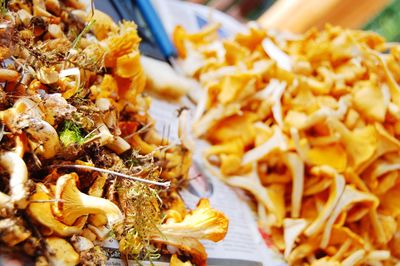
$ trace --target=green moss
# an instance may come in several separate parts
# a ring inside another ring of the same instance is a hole
[[[3,17],[7,12],[8,11],[7,8],[7,4],[6,0],[0,0],[0,12]]]
[[[65,121],[62,126],[60,132],[59,130],[59,135],[60,139],[64,146],[69,146],[73,144],[77,144],[79,145],[83,144],[84,140],[85,140],[84,135],[82,128],[73,122],[71,121]]]

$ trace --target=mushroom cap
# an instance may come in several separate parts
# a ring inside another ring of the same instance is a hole
[[[61,238],[55,237],[50,237],[45,240],[48,248],[50,252],[50,256],[49,260],[51,265],[55,265],[74,266],[78,264],[80,260],[79,254],[75,251],[73,247],[65,240]]]
[[[65,237],[80,233],[87,220],[87,216],[84,216],[77,220],[75,224],[71,226],[65,224],[58,220],[53,214],[50,202],[33,202],[28,205],[27,210],[29,215],[37,222],[49,229],[56,234]],[[36,189],[36,193],[31,196],[30,201],[48,201],[52,198],[42,189],[40,183]]]
[[[90,196],[79,191],[76,184],[76,179],[79,177],[74,173],[61,176],[57,181],[56,188],[56,197],[59,201],[55,204],[58,210],[58,215],[64,223],[71,225],[75,223],[79,217],[85,216],[89,214],[103,214],[107,216],[108,222],[111,225],[123,219],[123,215],[119,207],[107,199]]]

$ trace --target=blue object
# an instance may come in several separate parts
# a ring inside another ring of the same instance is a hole
[[[197,23],[198,27],[201,28],[206,26],[209,25],[209,21],[200,15],[199,14],[195,14],[195,16]],[[222,25],[218,30],[218,35],[222,38],[227,38],[228,36]]]
[[[172,66],[173,62],[171,57],[176,53],[175,49],[167,35],[156,12],[152,6],[150,1],[141,1],[140,5],[145,7],[139,10],[138,1],[132,0],[94,0],[96,8],[110,15],[117,22],[125,19],[133,21],[138,25],[138,34],[142,40],[141,40],[139,48],[141,53],[156,59],[169,62]],[[153,21],[153,26],[151,29],[147,21]],[[153,9],[153,16],[147,11]],[[157,32],[161,32],[161,34],[156,34],[155,28]],[[142,9],[146,13],[142,14]],[[154,21],[155,17],[156,21]]]
[[[171,41],[163,25],[150,0],[135,0],[136,4],[142,16],[154,38],[162,53],[166,59],[172,58],[172,57],[176,56],[176,50]]]

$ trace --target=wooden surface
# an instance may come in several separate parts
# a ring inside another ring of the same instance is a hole
[[[386,5],[390,4],[390,0],[278,0],[275,4],[262,15],[258,20],[261,25],[266,28],[284,30],[300,33],[304,32],[314,26],[321,28],[327,23],[350,28],[360,28],[383,9]]]

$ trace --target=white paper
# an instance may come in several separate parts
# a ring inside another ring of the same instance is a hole
[[[197,149],[194,156],[194,164],[190,173],[191,182],[189,187],[180,192],[189,209],[194,209],[200,197],[208,197],[212,207],[221,211],[228,217],[229,221],[228,233],[225,239],[217,244],[207,240],[202,242],[206,248],[208,255],[208,265],[245,266],[255,266],[259,265],[278,266],[286,265],[281,257],[266,245],[258,230],[254,215],[247,204],[239,197],[237,192],[223,183],[216,177],[212,176],[204,167],[201,157],[201,151],[204,147],[204,142],[196,141]],[[246,30],[245,26],[234,19],[220,12],[204,6],[175,0],[152,0],[168,33],[172,32],[176,25],[183,25],[189,32],[196,32],[209,22],[218,22],[222,25],[219,33],[221,37],[229,37]],[[160,135],[167,138],[173,143],[178,143],[178,109],[183,106],[191,107],[192,117],[195,109],[186,98],[178,103],[168,103],[161,100],[153,99],[150,114],[156,122],[156,127]],[[102,244],[111,257],[106,265],[113,266],[124,265],[119,256],[118,244],[114,239],[109,239]],[[154,262],[154,265],[169,265],[167,257],[163,257],[161,262]],[[129,265],[136,265],[136,261],[129,261]],[[140,262],[144,265],[150,265],[150,262]]]
[[[279,256],[267,247],[258,231],[254,216],[249,207],[238,195],[236,191],[229,187],[208,172],[203,165],[201,157],[202,150],[206,146],[205,142],[198,140],[196,143],[196,150],[193,159],[194,163],[190,171],[190,176],[191,180],[189,186],[180,192],[188,209],[194,209],[200,198],[209,198],[211,206],[216,209],[223,212],[229,219],[228,233],[224,240],[217,243],[209,241],[202,241],[208,254],[208,265],[245,266],[260,266],[264,265],[273,266],[279,266],[286,265]],[[179,142],[177,133],[178,123],[177,110],[183,106],[190,107],[190,102],[185,99],[179,103],[169,103],[161,100],[153,99],[150,111],[150,115],[156,120],[156,128],[160,134],[164,133],[174,144]],[[110,257],[106,266],[118,266],[123,264],[119,257],[118,244],[114,239],[109,239],[102,244]],[[169,265],[165,262],[155,262],[154,265]],[[136,261],[129,261],[129,265],[136,265]],[[142,263],[146,266],[146,261]],[[193,106],[191,112],[193,115]]]
[[[208,265],[258,265],[279,266],[286,265],[281,256],[267,247],[258,230],[254,215],[247,204],[241,199],[233,189],[227,186],[216,177],[212,176],[204,167],[201,156],[201,151],[204,147],[204,142],[197,141],[194,158],[194,165],[191,170],[191,177],[202,176],[191,181],[189,189],[185,190],[181,193],[189,208],[194,208],[199,198],[189,191],[195,187],[201,196],[209,198],[212,207],[224,212],[230,220],[227,237],[219,243],[214,243],[207,241],[203,242],[209,257]],[[208,23],[216,22],[221,23],[220,36],[224,38],[231,37],[240,32],[246,32],[246,27],[234,19],[220,12],[201,5],[174,0],[152,0],[165,27],[167,32],[171,34],[174,28],[178,25],[184,26],[190,32],[196,32]],[[177,132],[177,126],[176,109],[183,105],[190,106],[189,102],[183,99],[183,103],[175,104],[166,103],[158,100],[154,101],[150,113],[157,121],[157,127],[160,132],[165,132],[165,128],[171,128],[169,132]],[[209,182],[213,189],[212,194],[206,189]],[[169,135],[177,141],[177,136]],[[191,111],[194,116],[193,105]]]
[[[188,208],[193,209],[201,197],[208,197],[212,207],[223,212],[229,218],[229,224],[228,233],[226,237],[223,241],[216,243],[209,241],[202,242],[206,248],[209,258],[208,265],[227,265],[231,266],[242,265],[258,265],[279,266],[286,265],[280,256],[270,249],[264,242],[260,234],[253,214],[246,202],[243,201],[234,190],[226,185],[216,177],[209,173],[203,164],[202,157],[202,150],[208,145],[203,141],[197,139],[193,159],[194,162],[190,174],[191,181],[188,188],[184,190],[180,193],[186,203]],[[184,99],[179,103],[168,103],[160,100],[154,99],[150,111],[150,115],[157,120],[156,129],[160,132],[167,132],[166,128],[170,128],[170,138],[178,142],[177,131],[178,123],[177,114],[177,110],[183,106],[190,107],[191,115],[194,113],[194,108],[188,100]]]
[[[151,0],[160,17],[167,32],[171,34],[176,25],[180,25],[190,32],[196,32],[205,25],[213,22],[217,22],[221,24],[221,27],[218,33],[223,37],[229,37],[239,32],[245,31],[247,29],[244,25],[233,18],[221,12],[202,5],[186,2],[175,0]]]

